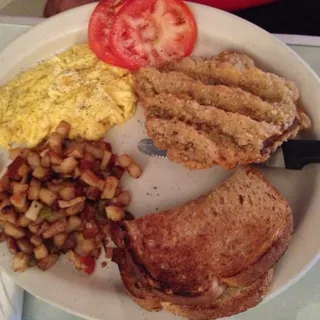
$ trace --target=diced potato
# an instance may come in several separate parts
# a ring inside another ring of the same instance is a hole
[[[85,151],[93,155],[95,157],[93,158],[99,159],[103,159],[104,152],[105,151],[94,146],[89,143],[85,143]]]
[[[15,254],[19,252],[18,246],[17,245],[16,240],[10,237],[7,238],[7,243],[9,251],[13,254]]]
[[[136,179],[140,177],[142,174],[142,169],[135,163],[133,163],[129,165],[127,169],[128,173],[134,178]]]
[[[63,136],[56,132],[53,133],[52,132],[48,138],[48,144],[51,150],[61,154],[62,150]]]
[[[30,256],[22,252],[18,252],[20,253],[15,254],[12,260],[12,270],[15,272],[21,272],[25,271],[28,267],[29,259],[30,261]]]
[[[54,165],[60,165],[62,163],[63,159],[59,154],[55,152],[50,150],[48,153],[48,155],[50,159],[51,164]]]
[[[14,148],[9,150],[9,157],[12,161],[13,160],[19,156],[23,158],[27,158],[27,157],[29,153],[29,149],[25,148],[23,148],[17,147],[19,148]]]
[[[58,194],[60,191],[61,190],[65,187],[64,186],[61,182],[61,184],[56,184],[49,181],[49,182],[46,183],[46,187],[53,192]]]
[[[91,171],[92,170],[86,169],[81,175],[80,179],[89,185],[97,188],[102,191],[104,187],[104,181],[101,179]]]
[[[66,153],[69,157],[72,157],[76,159],[82,159],[84,155],[84,144],[82,143],[73,143],[67,148]]]
[[[100,190],[96,187],[89,186],[88,188],[87,186],[85,193],[86,197],[90,200],[95,200],[99,199],[99,198],[101,194]]]
[[[119,206],[125,206],[129,205],[131,201],[131,197],[129,192],[127,191],[122,191],[118,196],[112,199],[112,203]]]
[[[76,203],[76,204],[72,206],[67,208],[66,210],[66,214],[69,216],[75,215],[81,212],[84,208],[85,201],[84,203],[84,201],[82,202]]]
[[[36,187],[40,189],[41,185],[41,181],[35,178],[32,178],[29,185],[32,186]]]
[[[39,199],[40,187],[34,186],[30,186],[28,190],[28,199],[31,200],[37,200]]]
[[[42,242],[42,238],[39,236],[35,234],[33,234],[30,238],[30,242],[35,246],[39,246]]]
[[[19,177],[23,177],[27,176],[30,172],[31,171],[30,167],[26,164],[24,164],[26,163],[22,164],[19,168],[17,172]]]
[[[74,266],[77,270],[81,270],[81,264],[79,256],[72,250],[68,250],[67,255],[68,259]]]
[[[16,182],[13,182],[12,185],[12,189],[14,194],[19,193],[24,193],[28,191],[29,186],[28,184],[24,184]]]
[[[81,171],[78,166],[74,169],[74,171],[73,178],[76,179],[80,177],[81,175]]]
[[[72,157],[67,157],[69,158],[64,159],[62,163],[60,165],[60,172],[65,174],[73,172],[73,170],[77,167],[78,163],[76,159]]]
[[[20,251],[24,253],[30,255],[28,254],[32,254],[33,250],[33,245],[26,239],[25,238],[17,240],[17,245]]]
[[[29,223],[28,228],[31,233],[36,234],[39,232],[41,225],[39,224]]]
[[[70,233],[75,231],[79,229],[83,224],[81,218],[80,218],[77,216],[70,216],[68,219],[66,227],[65,232]]]
[[[28,163],[31,168],[31,169],[35,169],[36,167],[40,166],[40,159],[39,155],[35,153],[31,153],[27,158]]]
[[[31,220],[26,217],[27,216],[22,215],[18,218],[17,222],[18,226],[22,227],[26,227],[30,224]]]
[[[20,239],[24,237],[25,236],[25,232],[23,228],[19,227],[17,227],[14,225],[8,222],[6,222],[4,228],[4,233],[9,236],[10,236],[15,239]]]
[[[41,235],[45,232],[50,228],[50,225],[46,220],[42,222],[38,230],[37,235]],[[30,229],[30,226],[29,227]]]
[[[8,191],[8,190],[10,186],[10,182],[9,177],[7,171],[0,179],[0,192]]]
[[[10,197],[10,201],[14,207],[15,207],[17,211],[22,212],[26,212],[28,209],[27,194],[25,193],[16,193],[18,194],[14,194]]]
[[[106,214],[108,218],[109,219],[113,221],[120,221],[124,220],[125,216],[124,208],[113,205],[110,205],[105,207]]]
[[[49,168],[51,165],[51,161],[50,157],[48,153],[46,153],[44,157],[42,157],[40,162],[41,166],[45,168]]]
[[[80,243],[81,249],[82,247],[82,252],[86,255],[90,253],[94,250],[97,249],[97,243],[93,240],[95,239],[86,239]]]
[[[39,268],[44,271],[50,268],[51,267],[58,261],[59,257],[57,254],[51,254],[46,257],[38,261],[37,264],[38,268]]]
[[[1,201],[0,206],[0,212],[3,211],[4,208],[12,206],[11,205],[11,203],[9,199],[7,198],[8,199],[3,199],[5,200]]]
[[[107,169],[109,164],[112,162],[113,156],[112,152],[106,151],[104,151],[103,154],[103,158],[101,162],[100,168],[101,170],[105,170]]]
[[[59,207],[62,208],[68,208],[73,206],[79,203],[84,203],[85,199],[85,197],[81,196],[82,197],[78,197],[68,201],[62,200],[58,200]]]
[[[103,191],[101,195],[101,199],[112,199],[115,195],[116,190],[119,184],[119,182],[118,178],[111,176],[110,176],[106,178],[105,185]]]
[[[38,246],[33,249],[35,256],[35,258],[38,260],[42,259],[48,256],[48,250],[46,246],[43,243]]]
[[[124,154],[117,157],[117,162],[121,167],[126,168],[130,166],[133,162],[133,160],[126,154]]]
[[[50,206],[50,205],[54,204],[52,203],[57,199],[57,195],[53,192],[50,190],[45,188],[41,188],[39,194],[39,199],[44,203]]]
[[[60,219],[65,218],[66,214],[64,210],[60,209],[59,211],[55,211],[51,212],[51,215],[47,217],[46,216],[46,220],[50,223],[51,223]]]
[[[68,201],[69,201],[75,198],[75,187],[71,186],[67,186],[60,190],[59,194],[61,198],[62,199]]]
[[[29,219],[33,221],[36,221],[38,217],[39,213],[43,206],[40,202],[33,200],[29,208],[25,214],[25,216]]]
[[[14,225],[17,223],[18,216],[16,212],[12,206],[8,206],[2,209],[3,218],[4,216],[5,220]]]
[[[72,126],[68,123],[64,121],[61,121],[57,127],[56,126],[55,132],[57,133],[61,136],[65,138],[68,137],[71,127]]]
[[[60,233],[65,232],[67,223],[66,219],[61,219],[52,223],[48,229],[42,234],[43,238],[47,239],[55,236]]]
[[[45,168],[41,166],[39,166],[35,168],[32,173],[32,176],[41,180],[47,179],[50,173],[48,168]]]
[[[55,246],[56,247],[60,249],[63,247],[68,237],[68,234],[64,233],[60,233],[55,236],[54,237],[53,241]]]

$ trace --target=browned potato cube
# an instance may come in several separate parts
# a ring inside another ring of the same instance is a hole
[[[39,246],[42,242],[42,238],[39,236],[35,234],[33,234],[30,238],[30,242],[35,246]]]
[[[66,219],[61,219],[52,223],[48,229],[42,234],[43,238],[47,239],[55,236],[60,233],[65,232],[67,223]]]
[[[28,267],[29,259],[30,261],[30,256],[22,252],[18,252],[20,253],[16,253],[12,260],[12,270],[15,272],[21,272],[25,271]]]
[[[68,201],[63,200],[59,200],[58,203],[60,208],[66,208],[71,207],[79,203],[84,203],[85,199],[85,197],[81,196],[82,197],[78,197]]]
[[[35,153],[31,153],[27,158],[28,163],[31,168],[31,169],[35,169],[36,167],[40,166],[40,159],[39,155]]]
[[[50,190],[45,188],[41,188],[39,194],[39,199],[44,203],[50,206],[51,206],[56,199],[57,199],[57,195],[53,192]]]
[[[131,197],[129,192],[127,191],[122,191],[118,196],[112,199],[112,203],[121,206],[125,206],[129,205],[131,201]]]
[[[41,180],[43,180],[47,178],[49,174],[49,169],[47,168],[41,167],[43,166],[39,166],[35,168],[32,173],[32,176]]]
[[[127,154],[124,154],[119,156],[118,155],[117,160],[118,163],[121,167],[126,168],[133,163],[133,161]]]
[[[103,156],[103,158],[101,162],[100,168],[101,170],[105,170],[109,167],[108,166],[111,162],[113,158],[113,156],[112,152],[108,151],[104,151]]]
[[[124,220],[125,216],[125,213],[123,208],[117,206],[111,205],[105,207],[106,214],[108,218],[109,219],[113,221],[120,221]]]
[[[67,157],[69,158],[64,159],[62,163],[60,165],[60,172],[65,174],[73,172],[73,170],[77,167],[78,163],[76,159],[72,157]]]
[[[54,238],[53,240],[55,247],[58,247],[56,248],[61,249],[64,245],[67,239],[68,235],[69,234],[63,233],[59,233],[61,234],[57,234]]]
[[[38,234],[39,231],[41,226],[40,224],[30,223],[29,222],[28,228],[30,232],[34,234]]]
[[[14,194],[19,193],[24,193],[28,191],[29,186],[28,184],[24,184],[16,182],[13,182],[12,185],[12,189]]]
[[[14,148],[9,150],[9,157],[12,161],[13,160],[17,157],[19,156],[23,158],[27,158],[27,157],[29,153],[29,149],[25,148],[17,147],[19,148]]]
[[[104,152],[105,151],[94,146],[89,143],[85,143],[85,151],[93,155],[95,159],[103,159]]]
[[[37,235],[41,235],[50,228],[50,224],[45,220],[46,221],[43,221],[38,230]],[[29,224],[29,228],[30,230],[30,226]]]
[[[28,254],[32,254],[33,250],[33,245],[26,239],[20,239],[18,240],[17,241],[17,245],[20,251],[24,253],[30,255]]]
[[[51,133],[47,141],[51,150],[56,152],[61,154],[62,150],[63,136],[56,132],[52,133]]]
[[[31,200],[37,200],[39,199],[40,187],[34,186],[30,186],[28,190],[28,199]]]
[[[86,169],[81,175],[80,179],[89,185],[97,188],[102,191],[104,187],[104,181],[101,179],[90,170],[88,169]]]
[[[16,193],[18,194],[14,194],[10,197],[10,201],[14,207],[15,207],[17,211],[22,212],[26,212],[28,208],[27,195],[26,193]]]
[[[41,181],[35,178],[32,178],[29,185],[32,186],[36,187],[40,189],[41,185]]]
[[[58,261],[59,257],[57,254],[51,254],[46,257],[38,261],[37,264],[38,268],[39,268],[44,271],[50,268],[51,267]]]
[[[66,214],[69,216],[75,215],[81,212],[84,208],[84,202],[79,202],[72,206],[67,208],[66,210]]]
[[[7,240],[8,248],[11,253],[14,254],[18,253],[19,251],[16,241],[16,240],[10,237],[8,237]]]
[[[19,168],[17,172],[17,173],[19,177],[23,177],[27,176],[30,172],[30,167],[28,165],[24,164],[22,164]]]
[[[129,165],[127,169],[128,173],[134,178],[136,179],[140,177],[142,174],[142,169],[135,163],[133,163]]]
[[[115,196],[116,190],[119,184],[119,182],[118,178],[111,176],[110,176],[106,178],[105,185],[103,191],[101,195],[101,199],[111,199]]]
[[[61,198],[62,199],[67,201],[71,200],[75,198],[75,187],[71,186],[68,186],[64,187],[64,188],[60,190],[59,194]]]
[[[33,249],[35,256],[35,258],[38,260],[42,259],[48,256],[48,250],[46,246],[43,243],[38,246]]]
[[[18,226],[23,227],[27,227],[31,221],[31,220],[26,217],[27,216],[22,215],[18,218],[17,222]]]
[[[12,206],[8,206],[2,209],[3,218],[4,216],[5,220],[14,225],[17,223],[18,216],[16,212]]]
[[[43,156],[45,157],[42,157],[40,162],[41,166],[45,168],[49,168],[51,165],[51,161],[50,157],[48,153],[47,153]]]
[[[65,231],[68,233],[74,232],[75,231],[82,227],[83,225],[81,218],[77,216],[70,216],[68,219]]]
[[[55,132],[57,133],[61,136],[65,138],[68,137],[71,127],[70,124],[65,121],[61,121],[57,127],[56,126]]]
[[[4,233],[9,236],[10,236],[15,239],[20,239],[24,237],[25,236],[25,232],[23,228],[19,227],[17,227],[14,225],[8,222],[6,222],[4,228]]]
[[[82,159],[84,155],[84,144],[82,143],[73,143],[67,148],[66,153],[69,157],[72,157],[78,159]]]
[[[55,152],[50,150],[48,153],[48,155],[50,159],[51,164],[54,165],[60,165],[62,163],[63,159],[59,154]]]

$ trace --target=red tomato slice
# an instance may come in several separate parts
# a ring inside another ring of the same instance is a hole
[[[113,54],[119,59],[126,64],[127,68],[134,70],[146,65],[150,65],[157,66],[165,62],[179,59],[190,54],[194,47],[197,34],[196,22],[189,8],[180,0],[128,0],[119,11],[114,20],[110,41]]]
[[[89,256],[83,256],[79,257],[80,261],[80,263],[84,265],[84,272],[86,272],[88,274],[92,274],[94,272],[95,266],[95,261],[93,257],[88,255]]]
[[[126,0],[101,0],[98,4],[91,15],[88,28],[88,42],[91,49],[96,56],[100,59],[110,64],[122,67],[124,67],[122,61],[116,58],[111,51],[109,39],[110,39],[111,28],[116,14],[120,9],[125,1]]]

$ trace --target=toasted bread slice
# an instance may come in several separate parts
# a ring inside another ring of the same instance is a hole
[[[118,265],[123,283],[129,295],[139,306],[148,311],[157,311],[164,309],[177,315],[196,320],[209,319],[215,319],[228,316],[242,312],[258,304],[267,293],[272,281],[273,273],[273,268],[268,271],[258,279],[246,287],[238,288],[234,288],[230,287],[224,290],[220,297],[205,304],[198,303],[197,305],[184,304],[183,298],[180,300],[180,304],[169,302],[164,298],[160,298],[151,291],[150,288],[146,287],[139,281],[127,260],[124,249],[116,249],[118,253],[114,256],[114,260]]]
[[[215,286],[218,279],[221,284],[227,284],[237,287],[246,286],[255,281],[269,270],[283,254],[290,240],[292,231],[292,216],[290,208],[286,200],[257,172],[249,168],[240,168],[232,176],[220,184],[210,193],[186,204],[172,209],[131,221],[125,221],[122,226],[124,230],[124,246],[137,276],[156,292],[160,291],[170,296],[174,295],[192,297],[203,296]]]

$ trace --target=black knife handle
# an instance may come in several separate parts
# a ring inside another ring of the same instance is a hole
[[[297,170],[301,170],[305,165],[313,163],[320,163],[320,141],[314,140],[289,140],[283,144],[282,147],[284,157],[285,165],[287,169]]]

